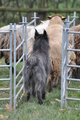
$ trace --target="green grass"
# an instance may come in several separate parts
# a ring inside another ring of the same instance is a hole
[[[18,106],[15,111],[0,111],[0,114],[4,114],[2,115],[7,116],[8,114],[8,120],[59,120],[57,119],[62,120],[79,120],[80,118],[80,110],[77,110],[73,108],[73,109],[68,108],[60,109],[60,102],[59,102],[55,99],[60,96],[57,94],[56,96],[55,92],[57,91],[57,87],[55,91],[54,89],[53,92],[49,93],[47,91],[46,100],[44,100],[44,105],[39,105],[37,102],[37,98],[33,98],[32,96],[29,102],[25,102],[23,98],[21,102],[20,100],[19,106]]]
[[[80,101],[68,101],[68,106],[66,109],[65,106],[62,110],[60,107],[60,104],[61,90],[60,86],[55,87],[57,88],[53,88],[53,90],[50,94],[47,89],[46,100],[45,98],[44,103],[43,105],[39,105],[38,102],[37,98],[35,98],[31,96],[31,98],[29,102],[25,102],[25,97],[24,95],[22,99],[21,100],[20,102],[19,99],[17,103],[18,105],[15,111],[11,110],[0,110],[0,120],[7,120],[5,119],[10,120],[80,120]],[[2,69],[0,69],[0,79],[3,75],[3,77],[9,77],[8,72],[9,74],[9,69],[7,68],[2,71]],[[80,98],[80,92],[78,91],[69,91],[68,94],[70,97],[76,97]],[[78,82],[79,83],[73,82],[72,81],[69,85],[69,87],[75,87],[80,88],[80,83]],[[2,93],[0,93],[0,96],[9,96],[9,93],[6,91],[2,91]],[[0,82],[0,87],[7,86],[9,86],[9,83],[5,82]],[[0,101],[0,108],[2,104],[3,107],[4,106],[9,102],[6,101]],[[2,59],[1,62],[4,63],[4,59]],[[22,63],[20,63],[20,68],[22,65]],[[18,71],[19,67],[18,69],[17,67],[17,73]],[[14,81],[11,82],[14,83]],[[13,88],[12,89],[13,91]]]

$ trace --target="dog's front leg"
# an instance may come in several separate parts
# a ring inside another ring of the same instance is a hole
[[[30,97],[30,92],[28,92],[27,95],[26,100],[29,101]]]
[[[37,91],[38,102],[40,105],[43,104],[41,91]]]
[[[35,87],[35,82],[33,82],[32,85],[32,94],[35,98],[36,94]]]
[[[30,88],[26,90],[26,101],[29,101],[30,97]]]

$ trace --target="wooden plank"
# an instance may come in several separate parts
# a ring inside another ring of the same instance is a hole
[[[46,13],[51,12],[65,13],[73,13],[75,11],[78,13],[80,13],[80,9],[78,8],[70,8],[60,9],[56,9],[42,8],[37,9],[35,8],[25,8],[27,9],[21,8],[16,8],[6,7],[2,6],[1,8],[0,6],[0,11],[4,11],[13,12],[26,12],[28,13],[33,12],[44,13],[48,12]]]

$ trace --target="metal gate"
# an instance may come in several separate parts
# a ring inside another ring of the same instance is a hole
[[[17,105],[17,98],[19,97],[21,100],[21,97],[25,94],[22,92],[24,92],[23,77],[22,73],[24,66],[26,58],[27,60],[27,56],[29,53],[27,51],[27,41],[31,40],[29,39],[31,38],[27,39],[27,27],[32,24],[34,23],[34,27],[36,27],[36,17],[37,19],[36,14],[34,11],[34,17],[32,17],[33,19],[31,22],[27,23],[27,18],[22,17],[22,25],[17,31],[16,26],[16,24],[14,24],[14,111]],[[21,43],[17,46],[16,45],[16,37],[18,30],[20,30],[22,27],[22,35],[23,35]],[[16,52],[21,46],[22,44],[23,48],[23,53],[21,57],[20,56],[20,60],[19,58],[17,62],[16,61]],[[19,64],[22,59],[23,59],[23,64],[21,69],[16,75],[17,65]],[[21,76],[19,79],[20,74]],[[21,94],[20,98],[19,96]]]
[[[4,97],[0,96],[0,104],[1,104],[5,105],[1,108],[1,105],[0,108],[1,109],[7,108],[4,106],[9,104],[10,105],[6,107],[10,107],[7,109],[11,109],[13,105],[14,106],[14,110],[15,110],[19,99],[20,100],[21,99],[24,93],[23,76],[22,72],[24,67],[25,61],[27,59],[27,55],[31,54],[27,52],[27,42],[30,41],[31,38],[27,39],[27,27],[33,24],[34,28],[36,27],[36,18],[39,18],[35,16],[37,15],[36,14],[34,11],[34,16],[32,18],[33,20],[31,22],[27,23],[27,18],[22,17],[22,22],[20,24],[22,25],[16,25],[16,23],[14,23],[13,27],[11,22],[10,27],[10,29],[9,30],[4,32],[5,31],[0,31],[0,34],[9,34],[10,46],[10,48],[6,49],[0,48],[0,55],[2,51],[6,52],[10,52],[10,64],[8,65],[0,65],[0,68],[8,67],[10,68],[9,71],[9,76],[11,77],[7,78],[0,78],[0,83],[1,84],[2,84],[4,83],[1,83],[1,81],[4,82],[2,81],[6,82],[4,81],[9,81],[9,88],[8,86],[6,87],[0,86],[0,94],[2,91],[2,93],[1,96],[5,90],[6,93],[6,91],[10,91],[10,93],[8,93],[9,98],[5,98],[5,94]],[[14,69],[14,76],[12,81],[12,79],[12,65]],[[10,102],[1,102],[4,101],[7,100]],[[13,93],[12,91],[13,88]],[[5,73],[4,74],[5,76]]]
[[[0,65],[0,73],[2,74],[3,69],[5,69],[9,67],[9,74],[7,78],[5,76],[5,72],[4,75],[4,79],[3,77],[1,78],[0,76],[0,109],[2,109],[6,107],[4,106],[8,104],[6,103],[8,103],[10,108],[12,107],[12,24],[10,24],[10,29],[7,31],[0,31],[0,35],[3,34],[8,34],[9,36],[9,38],[7,38],[11,41],[9,41],[10,43],[10,47],[5,49],[1,49],[0,47],[0,54],[2,54],[2,52],[9,52],[9,58],[10,56],[9,60],[10,58],[10,64],[9,65],[1,64]],[[10,94],[7,96],[5,96],[5,92],[6,93]],[[4,86],[5,82],[6,84],[8,82],[7,86]],[[8,102],[4,102],[7,101],[8,101]],[[0,41],[1,43],[1,39]]]
[[[69,91],[74,91],[72,92],[76,91],[80,91],[80,88],[76,88],[79,86],[76,87],[74,84],[74,88],[68,84],[70,84],[70,82],[80,82],[80,79],[73,78],[72,73],[73,72],[69,72],[73,69],[71,68],[80,68],[80,66],[78,65],[70,65],[69,62],[68,57],[69,59],[69,53],[73,51],[76,52],[76,51],[80,52],[80,49],[74,49],[74,34],[80,34],[80,32],[76,32],[75,29],[75,24],[76,12],[74,12],[73,20],[71,22],[69,19],[69,15],[67,18],[64,23],[63,28],[63,35],[62,50],[62,63],[61,78],[61,108],[63,108],[64,103],[66,108],[67,106],[68,100],[74,101],[78,101],[76,100],[80,101],[80,98],[77,98],[75,94],[75,97],[73,97],[67,93],[69,93]],[[72,44],[70,49],[69,45],[69,35],[72,34]],[[69,28],[72,23],[73,25],[73,31],[70,31]]]

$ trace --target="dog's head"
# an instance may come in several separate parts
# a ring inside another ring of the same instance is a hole
[[[35,50],[39,50],[44,52],[45,51],[43,50],[48,51],[50,47],[49,46],[49,39],[46,31],[44,30],[43,34],[39,34],[37,30],[35,28],[35,34],[33,48],[33,52]]]
[[[43,34],[39,34],[37,30],[35,28],[35,40],[39,40],[37,39],[41,38],[43,42],[44,39],[44,41],[49,42],[48,36],[46,30],[44,30]]]

